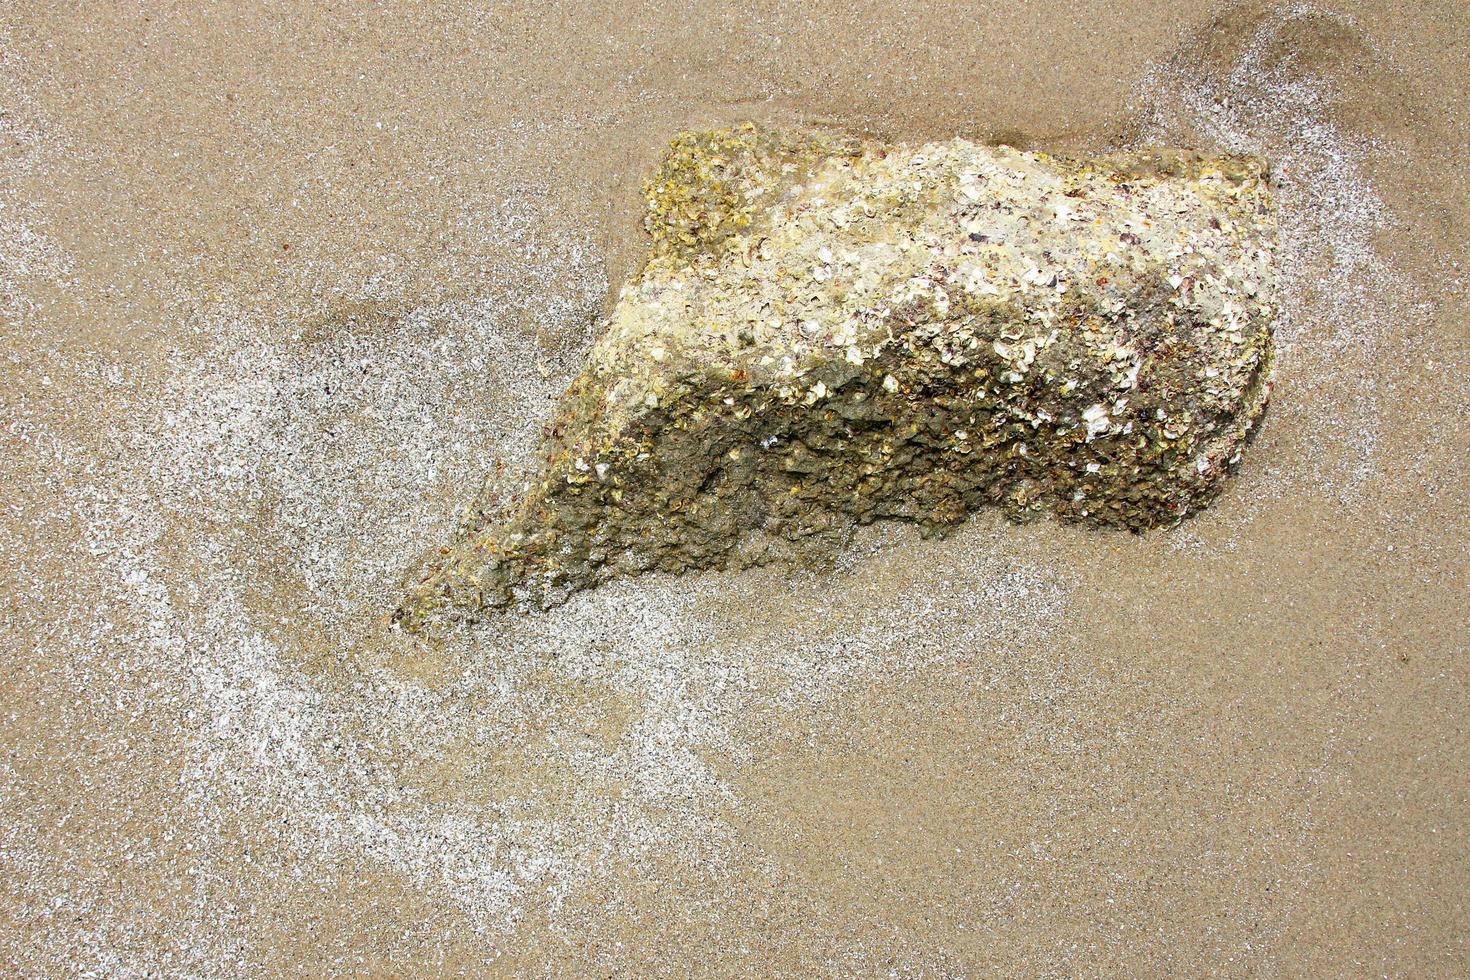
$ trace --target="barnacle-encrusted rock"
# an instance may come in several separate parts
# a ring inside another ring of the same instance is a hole
[[[861,522],[895,517],[942,529],[987,503],[1021,519],[1045,511],[1091,524],[1140,529],[1177,521],[1215,496],[1262,411],[1269,393],[1275,225],[1262,163],[1251,158],[1153,150],[1081,160],[955,141],[907,146],[745,127],[680,135],[646,187],[651,252],[644,268],[623,290],[584,370],[563,396],[545,442],[541,473],[503,507],[489,489],[471,509],[456,541],[425,558],[396,617],[411,628],[440,611],[459,618],[515,601],[544,606],[618,574],[750,563],[780,549],[821,553]]]

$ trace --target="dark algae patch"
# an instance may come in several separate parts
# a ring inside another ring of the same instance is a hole
[[[540,473],[509,495],[494,483],[475,501],[454,541],[428,555],[414,571],[395,620],[410,628],[513,604],[546,607],[613,576],[819,557],[841,546],[856,524],[899,518],[939,532],[986,504],[1021,520],[1047,512],[1090,525],[1141,530],[1178,521],[1210,502],[1237,461],[1270,396],[1271,324],[1276,312],[1275,217],[1261,161],[1158,149],[1086,160],[955,141],[896,145],[745,127],[679,135],[645,187],[650,251],[642,271],[624,287],[585,368],[562,397],[546,436]]]

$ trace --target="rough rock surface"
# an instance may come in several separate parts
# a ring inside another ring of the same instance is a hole
[[[432,617],[467,618],[511,602],[545,606],[615,575],[739,564],[828,553],[856,524],[895,517],[940,530],[987,503],[1021,520],[1049,510],[1068,520],[1139,530],[1180,520],[1217,494],[1268,401],[1276,226],[1263,166],[1257,159],[1154,150],[1080,161],[965,141],[900,145],[748,127],[681,134],[646,187],[651,251],[644,268],[622,291],[607,325],[547,430],[541,472],[512,497],[487,486],[452,543],[429,554],[414,572],[396,621],[413,629]]]

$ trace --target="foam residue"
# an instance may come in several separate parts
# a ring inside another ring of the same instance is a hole
[[[1145,122],[1141,144],[1205,144],[1268,159],[1280,212],[1282,307],[1276,326],[1278,389],[1265,430],[1288,428],[1304,442],[1302,458],[1278,459],[1255,488],[1258,499],[1305,487],[1332,494],[1343,504],[1356,503],[1376,471],[1380,433],[1379,362],[1385,337],[1409,315],[1423,314],[1408,283],[1375,246],[1375,238],[1389,224],[1390,214],[1368,175],[1368,163],[1386,148],[1370,135],[1344,129],[1329,112],[1336,94],[1332,79],[1299,62],[1291,34],[1319,17],[1348,28],[1346,17],[1296,3],[1265,14],[1225,70],[1210,69],[1202,52],[1189,48],[1147,73],[1136,97]],[[1187,527],[1175,537],[1182,542],[1197,542]]]

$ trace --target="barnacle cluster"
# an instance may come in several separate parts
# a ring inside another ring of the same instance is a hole
[[[466,618],[511,603],[545,606],[617,574],[723,566],[830,553],[858,523],[902,518],[939,531],[988,503],[1021,520],[1048,511],[1068,520],[1139,530],[1180,520],[1217,494],[1268,401],[1275,291],[1275,219],[1263,164],[1255,158],[1155,150],[1076,160],[966,141],[909,145],[746,127],[681,134],[645,188],[651,249],[643,269],[625,286],[583,370],[563,396],[546,438],[540,471],[509,501],[489,487],[470,509],[454,542],[429,554],[414,571],[396,621],[413,628],[433,617]]]

